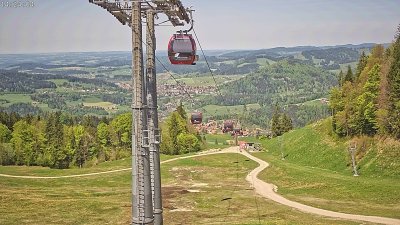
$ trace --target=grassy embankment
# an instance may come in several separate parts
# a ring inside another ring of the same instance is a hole
[[[253,191],[244,178],[249,171],[256,167],[256,163],[248,160],[244,157],[236,154],[222,154],[175,161],[162,165],[164,208],[165,224],[173,225],[184,224],[190,225],[205,224],[240,224],[244,225],[269,224],[358,224],[352,222],[330,219],[303,213],[255,196]],[[129,171],[118,173],[87,177],[44,180],[7,178],[1,177],[0,182],[0,224],[8,225],[21,224],[129,224],[131,211],[130,174]],[[83,173],[125,167],[130,164],[130,160],[122,160],[103,164],[93,168],[78,170]],[[77,174],[77,170],[67,170],[59,172],[55,170],[41,170],[37,168],[21,168],[18,173],[26,173],[34,175]],[[0,172],[4,172],[6,167],[0,167]],[[223,201],[226,197],[233,199]]]
[[[357,158],[360,176],[352,177],[351,161],[348,151],[349,140],[334,138],[330,135],[330,120],[326,120],[288,133],[281,138],[276,138],[263,142],[267,152],[258,153],[254,155],[269,162],[271,166],[260,174],[260,178],[279,187],[278,193],[290,199],[321,208],[349,213],[384,216],[396,218],[400,218],[400,143],[390,139],[382,140],[367,138],[357,138],[364,141],[364,148],[358,149]],[[281,149],[285,156],[285,160],[281,160]]]

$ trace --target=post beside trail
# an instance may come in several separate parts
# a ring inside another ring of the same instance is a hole
[[[281,153],[281,160],[285,160],[285,158],[283,148],[283,136],[279,136],[280,151]]]
[[[353,175],[354,176],[359,176],[357,169],[357,167],[355,159],[355,155],[357,148],[357,147],[356,143],[350,143],[349,146],[349,152],[351,156],[352,161]]]

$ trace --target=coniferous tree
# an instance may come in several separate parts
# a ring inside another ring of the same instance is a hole
[[[271,122],[271,130],[273,137],[276,137],[281,135],[282,130],[280,121],[281,113],[280,107],[277,105],[275,105],[275,106],[272,117]]]
[[[271,131],[273,136],[275,137],[280,136],[286,132],[287,132],[293,129],[293,124],[291,119],[287,113],[283,113],[278,105],[275,105],[275,106],[271,121]]]
[[[359,77],[366,66],[367,65],[368,57],[365,53],[364,50],[361,55],[356,69],[355,78],[354,80],[358,80]]]
[[[344,74],[342,70],[340,70],[338,77],[338,82],[340,87],[343,85],[344,81]]]
[[[176,110],[181,117],[185,120],[186,120],[188,119],[187,114],[183,106],[182,101],[179,106],[178,106]]]
[[[177,111],[176,111],[172,113],[170,119],[167,123],[168,124],[168,128],[169,134],[171,138],[173,154],[175,155],[179,154],[179,150],[178,135],[182,133],[186,133],[187,131],[186,120],[183,119]]]
[[[292,121],[288,114],[287,113],[283,113],[281,117],[281,122],[282,132],[284,133],[289,131],[293,129],[293,126]]]
[[[351,68],[349,64],[347,72],[344,79],[345,83],[346,81],[350,82],[353,82],[354,76],[353,78],[353,73]]]
[[[45,152],[45,157],[46,165],[55,168],[68,168],[71,158],[67,153],[63,147],[64,139],[63,141],[64,133],[63,135],[64,128],[63,130],[63,125],[60,121],[60,117],[61,113],[57,112],[55,113],[51,113],[46,124],[45,130],[46,144],[47,148]]]

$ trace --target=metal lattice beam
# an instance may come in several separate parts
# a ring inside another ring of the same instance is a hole
[[[151,8],[156,13],[161,13],[166,15],[173,26],[183,26],[190,23],[191,18],[189,16],[189,9],[185,9],[183,5],[180,0],[157,0],[147,1],[139,0],[142,5],[142,11],[146,11]],[[97,5],[105,9],[121,22],[123,25],[127,25],[131,26],[132,8],[132,2],[135,0],[89,0],[90,3]],[[145,12],[141,15],[145,18]]]

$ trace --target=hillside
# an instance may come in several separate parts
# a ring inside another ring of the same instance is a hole
[[[243,104],[258,103],[262,105],[271,104],[278,101],[288,104],[300,103],[322,97],[327,95],[329,90],[338,83],[334,74],[328,72],[310,65],[305,64],[288,60],[284,60],[262,69],[257,72],[239,80],[220,86],[225,96],[224,97],[225,104]]]
[[[232,110],[225,114],[223,109],[213,115],[205,113],[206,118],[215,117],[222,119],[230,118],[234,115],[247,113],[245,123],[268,128],[269,117],[265,116],[260,120],[257,115],[270,113],[273,102],[278,102],[286,108],[294,121],[295,126],[299,127],[329,115],[327,105],[308,106],[305,102],[327,97],[329,89],[336,85],[335,74],[329,74],[328,70],[337,73],[339,69],[345,69],[349,65],[354,68],[359,57],[359,53],[364,50],[369,52],[374,44],[327,46],[319,47],[311,46],[283,47],[255,50],[235,50],[205,51],[215,78],[211,75],[202,55],[196,66],[184,66],[170,65],[165,51],[157,52],[158,60],[164,64],[169,72],[173,73],[176,79],[172,79],[163,66],[157,62],[159,101],[162,108],[160,118],[165,118],[179,101],[186,104],[192,101],[187,97],[186,91],[200,103],[187,110],[199,110],[203,107],[208,108],[213,105],[223,105],[236,106],[252,104],[261,105],[261,109],[239,112]],[[9,112],[16,111],[22,114],[59,110],[80,115],[88,114],[102,116],[110,116],[128,111],[131,97],[129,92],[131,75],[131,52],[86,52],[84,53],[65,53],[21,55],[0,55],[0,68],[4,69],[0,73],[4,82],[0,84],[0,109]],[[216,98],[214,78],[224,93],[224,99]],[[180,82],[185,91],[176,86],[176,80]],[[46,93],[48,88],[52,88],[52,94]]]
[[[340,139],[332,136],[331,119],[326,119],[297,130],[287,133],[281,137],[263,141],[266,152],[253,154],[257,157],[270,162],[270,167],[261,173],[260,178],[265,181],[277,185],[279,193],[291,200],[312,206],[339,212],[384,216],[395,218],[399,218],[400,213],[400,166],[399,162],[400,154],[400,142],[392,139],[386,139],[361,137],[351,140],[357,142],[356,160],[360,176],[352,177],[351,160],[348,150],[350,139]],[[282,153],[286,160],[282,160]]]
[[[359,172],[362,176],[375,177],[391,177],[400,178],[400,142],[393,139],[376,137],[375,138],[367,137],[356,137],[352,139],[339,138],[332,132],[332,119],[328,118],[299,129],[290,132],[284,135],[280,139],[276,138],[266,142],[266,147],[270,153],[277,156],[281,156],[281,149],[283,150],[286,160],[290,161],[303,166],[320,168],[329,170],[344,174],[352,174],[351,161],[348,148],[350,142],[356,142],[357,146],[356,159]]]

